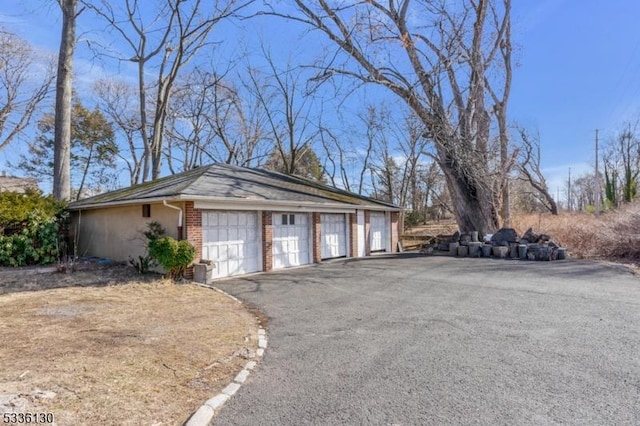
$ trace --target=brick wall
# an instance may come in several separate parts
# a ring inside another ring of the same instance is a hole
[[[195,262],[199,262],[202,257],[202,211],[200,210],[194,209],[194,202],[189,201],[185,202],[184,213],[184,230],[187,235],[184,235],[185,239],[191,243],[196,248]],[[193,278],[193,267],[189,267],[185,273],[185,277],[191,279]]]
[[[312,233],[313,261],[315,263],[320,263],[322,258],[321,245],[321,217],[320,213],[316,212],[312,214]]]
[[[272,212],[264,211],[262,215],[262,265],[263,271],[271,271],[273,268],[273,235]]]
[[[364,211],[365,229],[365,253],[366,257],[371,255],[370,240],[370,211],[366,210]]]
[[[391,252],[393,253],[398,251],[399,230],[400,224],[400,212],[391,212]]]
[[[357,228],[357,213],[349,213],[348,216],[348,230],[349,246],[349,250],[348,257],[357,257],[358,249],[357,245],[358,241]]]

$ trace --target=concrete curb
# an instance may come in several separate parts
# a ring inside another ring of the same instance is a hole
[[[257,361],[248,361],[245,366],[235,377],[232,382],[225,387],[221,392],[208,400],[194,412],[184,425],[187,426],[206,426],[210,425],[215,415],[222,407],[240,388],[257,365]],[[258,328],[258,348],[256,352],[258,359],[262,357],[267,346],[266,329]],[[202,286],[216,291],[229,297],[236,302],[241,303],[241,301],[227,293],[215,287],[199,284]]]

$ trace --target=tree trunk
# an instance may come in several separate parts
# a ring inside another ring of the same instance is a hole
[[[444,172],[452,203],[452,210],[461,233],[469,233],[473,231],[478,231],[479,235],[484,235],[496,231],[499,227],[498,219],[493,207],[492,195],[490,190],[479,187],[470,180],[469,177],[455,168],[445,165],[441,167]]]
[[[73,56],[75,45],[75,37],[77,10],[77,0],[59,0],[63,18],[62,30],[58,61],[58,69],[56,85],[55,124],[54,149],[54,161],[53,194],[57,200],[69,200],[71,196],[70,167],[71,123],[71,110],[73,66]]]
[[[310,2],[295,0],[299,14],[286,13],[279,15],[304,23],[325,33],[340,49],[339,53],[351,58],[351,64],[335,58],[320,67],[318,79],[327,79],[337,75],[357,78],[365,84],[376,84],[386,88],[403,100],[421,120],[437,151],[437,161],[444,173],[453,203],[453,210],[461,232],[477,231],[482,234],[496,230],[499,220],[494,190],[496,175],[505,175],[507,162],[501,161],[504,170],[492,170],[497,155],[488,148],[495,132],[494,107],[486,105],[489,96],[506,111],[509,84],[500,85],[501,65],[509,66],[510,40],[506,35],[510,32],[510,0],[469,0],[454,2],[423,2],[367,0],[346,8],[328,1]],[[399,61],[391,68],[380,64],[381,53]],[[503,54],[504,65],[495,59],[498,54]]]
[[[92,161],[94,147],[92,143],[91,145],[85,166],[83,172],[81,180],[76,197],[76,201],[80,200],[82,192],[88,172],[90,166]]]

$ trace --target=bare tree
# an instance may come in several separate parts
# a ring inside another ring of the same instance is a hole
[[[329,183],[335,187],[342,185],[348,191],[352,191],[349,177],[346,171],[345,165],[346,159],[344,140],[341,142],[339,138],[332,129],[325,127],[321,124],[320,126],[319,139],[324,151],[323,163],[324,175],[329,179]]]
[[[44,62],[39,63],[34,51],[28,43],[9,31],[0,28],[0,151],[8,145],[28,127],[34,114],[41,103],[49,94],[54,75],[51,63]],[[37,68],[41,68],[41,73],[33,73]]]
[[[316,106],[313,98],[301,86],[307,81],[301,68],[287,66],[283,69],[279,69],[275,61],[267,51],[263,50],[264,55],[268,69],[268,73],[265,77],[266,84],[256,72],[249,72],[248,76],[251,83],[252,95],[256,97],[266,117],[266,126],[270,131],[276,163],[281,165],[280,171],[287,174],[295,174],[299,164],[309,155],[309,150],[313,150],[313,143],[320,131],[318,126],[313,123],[315,118],[313,112]]]
[[[75,50],[76,36],[76,20],[82,10],[78,11],[78,0],[57,0],[62,12],[62,32],[58,60],[56,87],[55,120],[55,139],[53,181],[53,196],[59,200],[69,200],[71,196],[70,163],[71,139],[72,82],[73,74],[73,55]]]
[[[488,2],[491,27],[502,30],[502,38],[498,40],[499,48],[492,53],[498,57],[497,62],[501,70],[502,81],[498,80],[493,85],[485,75],[485,87],[493,103],[492,112],[496,119],[498,127],[498,135],[500,150],[500,176],[495,182],[497,187],[495,204],[500,207],[503,224],[509,227],[511,218],[510,203],[509,176],[515,165],[516,159],[516,152],[509,153],[510,144],[509,137],[510,133],[507,118],[507,107],[512,85],[512,66],[511,59],[512,53],[510,7],[510,0],[503,2],[504,9],[501,14],[494,3]],[[498,91],[494,90],[494,85],[500,87]]]
[[[549,210],[541,201],[541,196],[538,190],[535,189],[525,177],[519,175],[518,177],[512,180],[510,187],[512,208],[519,213],[539,213],[548,212]]]
[[[197,69],[177,81],[169,106],[167,126],[167,142],[164,150],[170,172],[184,171],[192,169],[207,162],[227,162],[216,152],[215,141],[215,133],[210,124],[210,117],[215,116],[216,108],[215,99],[221,77],[211,73]],[[224,156],[225,160],[231,156]]]
[[[540,147],[538,138],[531,138],[525,130],[521,128],[518,130],[521,140],[520,157],[518,165],[518,169],[523,179],[527,181],[535,189],[539,195],[538,199],[546,209],[554,215],[558,215],[558,208],[556,202],[550,192],[544,176],[541,169],[540,158]]]
[[[104,79],[96,82],[94,90],[99,100],[99,107],[114,124],[114,131],[127,142],[128,152],[118,151],[118,156],[126,165],[131,185],[140,183],[142,164],[141,156],[142,144],[139,137],[141,126],[137,100],[134,87],[122,80]]]
[[[339,136],[326,126],[322,126],[320,137],[326,156],[324,161],[327,174],[334,185],[340,185],[351,191],[371,194],[409,209],[423,209],[425,196],[420,187],[423,183],[421,171],[426,159],[425,150],[430,141],[424,137],[424,128],[421,121],[410,112],[382,105],[369,105],[357,115],[364,132],[349,128]],[[366,185],[366,177],[372,177],[371,185]]]
[[[383,111],[379,111],[374,105],[369,105],[366,110],[366,113],[359,114],[359,118],[365,125],[366,130],[365,135],[366,146],[361,159],[361,166],[357,178],[357,188],[359,194],[364,194],[365,173],[371,168],[371,164],[374,147],[384,135],[385,124],[382,122],[387,114]]]
[[[400,205],[415,210],[419,209],[421,195],[419,193],[418,188],[420,177],[419,171],[423,158],[425,158],[425,152],[430,141],[424,136],[426,130],[420,120],[414,115],[410,113],[405,117],[401,133],[397,139],[400,141],[399,146],[404,163],[402,173],[401,196]]]
[[[332,128],[322,123],[320,127],[320,140],[325,153],[324,160],[325,172],[334,186],[341,186],[350,191],[363,195],[372,193],[373,183],[367,183],[375,166],[374,162],[379,156],[379,149],[386,144],[384,139],[391,126],[388,109],[383,105],[375,105],[369,104],[356,114],[356,118],[343,117],[339,125]],[[339,134],[338,128],[342,129]]]
[[[577,210],[584,210],[591,206],[592,209],[595,204],[596,199],[595,195],[597,190],[596,183],[595,174],[586,174],[574,180],[572,184],[572,198],[576,205]]]
[[[448,196],[445,194],[446,190],[446,186],[444,183],[444,177],[436,162],[432,161],[427,164],[424,164],[419,173],[420,197],[422,197],[421,204],[421,209],[425,220],[429,218],[429,211],[436,211],[435,206],[440,206],[440,216],[443,216],[445,210],[450,211],[448,204]],[[417,203],[415,209],[419,209]]]
[[[143,4],[137,0],[124,0],[124,9],[116,9],[111,1],[101,0],[98,4],[90,6],[93,11],[107,22],[109,31],[118,35],[122,41],[131,51],[131,56],[120,56],[120,60],[134,62],[137,67],[137,73],[139,96],[140,129],[144,150],[142,157],[143,163],[142,180],[156,179],[160,175],[164,144],[165,128],[172,89],[181,70],[209,41],[209,35],[217,23],[231,16],[249,4],[253,0],[217,0],[212,3],[195,0],[188,2],[181,0],[159,0],[155,2],[156,14],[148,14],[148,3]],[[147,76],[156,73],[151,83],[147,82]]]
[[[399,205],[403,205],[404,201],[402,173],[402,168],[394,158],[390,149],[387,139],[382,139],[381,144],[375,149],[377,158],[372,164],[370,169],[372,177],[373,192],[371,195],[375,198],[391,203]]]
[[[327,79],[337,76],[348,76],[366,83],[383,86],[400,98],[420,118],[435,144],[435,158],[445,174],[457,222],[463,232],[475,230],[485,233],[497,228],[500,222],[495,197],[496,180],[505,178],[504,167],[499,164],[498,170],[491,170],[489,143],[492,138],[492,115],[499,110],[505,121],[509,86],[504,84],[505,66],[510,60],[510,0],[467,0],[452,2],[443,0],[429,1],[391,0],[385,3],[373,0],[335,5],[324,0],[310,1],[296,0],[297,12],[267,12],[302,22],[326,35],[338,48],[317,76]]]
[[[636,198],[637,194],[638,176],[640,176],[640,139],[637,134],[637,130],[640,120],[634,123],[628,122],[623,125],[621,130],[611,137],[605,147],[603,162],[604,163],[605,195],[608,203],[612,206],[618,206],[620,202],[631,202]]]
[[[409,112],[405,116],[401,123],[397,123],[393,117],[388,111],[385,117],[379,116],[380,121],[372,125],[373,129],[377,128],[378,136],[371,155],[372,170],[377,176],[380,183],[385,182],[383,186],[386,200],[412,210],[417,203],[418,192],[419,170],[421,160],[425,155],[426,147],[428,140],[423,137],[425,131],[419,119]]]
[[[168,131],[168,142],[166,151],[169,167],[173,172],[173,163],[177,161],[182,164],[182,169],[186,170],[207,162],[218,162],[245,166],[256,164],[262,154],[260,145],[264,140],[265,113],[257,100],[241,90],[227,78],[227,73],[221,75],[198,68],[186,76],[177,86],[170,107]]]
[[[630,123],[627,124],[627,129],[619,134],[616,139],[616,146],[622,168],[619,174],[622,179],[621,186],[623,202],[629,202],[633,201],[637,193],[637,180],[640,173],[640,140],[636,134],[636,130],[638,123],[637,121],[634,126]]]

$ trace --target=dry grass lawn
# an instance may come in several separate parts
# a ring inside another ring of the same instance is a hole
[[[557,217],[548,213],[528,214],[512,212],[511,226],[521,235],[531,226],[536,233],[549,234],[555,242],[569,250],[569,255],[574,258],[604,260],[627,264],[633,267],[640,265],[640,200],[613,210],[607,211],[598,216],[584,212],[561,212]],[[450,221],[443,221],[415,227],[407,231],[403,236],[406,247],[418,241],[417,236],[452,233],[457,229],[457,225]]]
[[[557,216],[546,214],[515,214],[512,219],[512,226],[521,234],[531,227],[537,232],[551,235],[553,239],[561,245],[568,248],[571,256],[577,258],[607,260],[635,264],[640,262],[640,203],[636,202],[622,207],[618,209],[605,212],[598,217],[584,212],[562,213]]]
[[[241,305],[215,291],[190,284],[176,285],[167,281],[101,287],[69,288],[0,295],[0,411],[6,411],[8,403],[17,412],[49,412],[54,414],[57,425],[103,424],[126,425],[179,425],[206,400],[220,391],[254,354],[257,346],[257,319]]]

